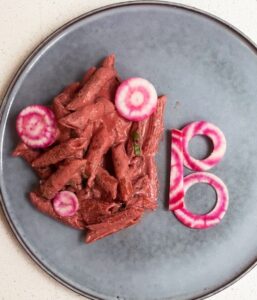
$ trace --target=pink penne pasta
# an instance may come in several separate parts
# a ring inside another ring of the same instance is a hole
[[[92,136],[95,131],[95,126],[94,122],[90,121],[89,121],[84,129],[73,129],[74,132],[77,138],[89,138],[87,139],[91,140]]]
[[[82,86],[86,84],[90,78],[95,72],[96,71],[96,67],[92,66],[94,67],[90,67],[87,71],[83,77],[82,82]]]
[[[133,190],[131,179],[129,175],[129,159],[126,153],[124,143],[121,143],[112,148],[112,158],[116,176],[119,182],[119,188],[122,200],[125,202],[128,202],[132,196]]]
[[[90,104],[60,119],[59,121],[62,126],[75,129],[84,129],[85,127],[89,121],[95,121],[99,119],[105,115],[106,114],[111,113],[115,109],[113,104],[109,101],[103,98],[99,98],[97,103],[95,104]]]
[[[152,204],[150,205],[153,209],[153,210],[157,208],[157,200],[158,194],[157,196],[158,190],[158,181],[156,165],[155,160],[153,156],[149,156],[145,158],[145,166],[146,170],[145,171],[148,176],[149,180],[149,198],[148,196],[149,202]]]
[[[58,95],[54,98],[54,100],[58,100],[61,104],[65,106],[71,101],[72,97],[74,97],[75,93],[81,88],[81,86],[79,82],[74,82],[68,86]]]
[[[53,172],[52,173],[51,167],[47,166],[45,167],[33,167],[33,168],[37,174],[39,178],[43,180],[44,179],[46,179],[50,177]]]
[[[80,83],[78,82],[74,82],[64,89],[64,91],[53,99],[53,109],[56,119],[58,120],[63,117],[70,113],[69,112],[65,107],[69,102],[71,99],[79,89],[80,87]],[[57,139],[58,141],[62,142],[66,141],[70,138],[71,134],[71,130],[68,128],[63,126],[58,122],[57,122],[59,133]]]
[[[144,174],[145,174],[145,158],[142,156],[136,156],[131,159],[130,160],[129,169],[129,173],[132,180],[132,181],[136,181],[139,178]]]
[[[40,152],[37,150],[30,148],[25,144],[22,142],[18,144],[12,153],[13,156],[15,157],[19,156],[26,160],[29,164],[30,163],[40,155]]]
[[[59,98],[58,97],[54,99],[52,108],[54,113],[57,120],[65,116],[70,113],[61,102]]]
[[[152,184],[148,175],[143,175],[145,176],[140,177],[136,180],[133,183],[134,192],[134,196],[137,200],[136,202],[141,201],[141,204],[142,208],[151,210],[155,210],[157,206],[157,202],[156,201],[151,194],[152,190],[150,185]],[[136,204],[135,201],[133,205],[137,205]],[[131,202],[130,205],[132,205]]]
[[[102,67],[110,68],[114,68],[115,64],[115,55],[113,54],[109,54],[111,55],[106,56],[102,62]]]
[[[129,131],[131,127],[132,123],[133,122],[128,121],[121,117],[119,115],[116,110],[112,112],[107,114],[103,116],[101,120],[106,126],[108,130],[109,131],[110,131],[115,135],[115,139],[114,144],[117,144],[125,142],[128,140]]]
[[[97,169],[96,178],[96,183],[102,188],[104,192],[107,196],[110,195],[112,199],[115,199],[117,196],[117,190],[118,182],[116,178],[110,175],[108,171],[100,167]]]
[[[93,137],[86,156],[85,157],[85,158],[88,162],[84,171],[88,178],[88,186],[92,186],[94,180],[99,166],[103,159],[104,154],[109,150],[114,140],[114,138],[107,129],[104,125],[103,125],[98,128],[98,129]]]
[[[85,242],[90,243],[116,232],[133,225],[139,222],[142,216],[143,212],[143,210],[138,208],[129,208],[125,210],[104,218],[102,218],[102,222],[96,224],[88,225],[87,227],[88,231]]]
[[[79,173],[86,164],[86,161],[77,159],[78,160],[73,160],[63,166],[60,166],[57,171],[50,176],[47,180],[40,185],[40,191],[43,197],[47,199],[53,199],[53,198],[59,191],[63,189],[70,179],[72,179],[75,174]]]
[[[164,112],[166,101],[166,97],[164,96],[160,96],[157,103],[157,108],[155,112],[151,115],[149,119],[149,123],[146,135],[143,146],[143,153],[146,155],[155,155],[158,149],[159,142],[163,132],[164,127],[163,122],[164,116]]]
[[[58,125],[58,130],[57,141],[61,143],[66,141],[70,139],[71,137],[71,129],[63,126],[59,124]]]
[[[90,136],[86,137],[71,139],[68,141],[55,146],[42,154],[33,161],[32,164],[33,167],[44,167],[55,164],[65,159],[70,158],[82,158],[83,154],[83,150],[85,151],[87,148],[89,144],[92,134],[92,130]]]
[[[84,221],[87,225],[92,224],[94,224],[100,222],[104,218],[112,215],[112,213],[117,212],[121,205],[120,203],[114,202],[109,202],[99,199],[90,199],[87,197],[80,196],[79,200],[80,199],[82,211],[82,216]]]
[[[74,188],[74,190],[78,192],[79,191],[82,189],[82,177],[81,172],[76,173],[68,182],[67,185],[70,187]]]
[[[101,67],[95,71],[87,81],[87,82],[68,105],[67,108],[70,110],[76,110],[88,104],[92,104],[95,100],[97,96],[97,95],[107,82],[112,78],[116,77],[117,72],[114,68],[115,59],[114,54],[110,56],[105,58],[103,62],[103,67]]]
[[[109,100],[109,101],[114,102],[116,91],[120,83],[117,77],[113,77],[107,82],[106,83],[101,89],[98,94],[97,97],[102,97]]]

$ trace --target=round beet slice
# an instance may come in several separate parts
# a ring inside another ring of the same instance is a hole
[[[31,105],[23,109],[19,114],[16,121],[16,128],[19,135],[23,142],[28,146],[32,148],[45,148],[51,145],[56,140],[57,134],[57,126],[54,114],[51,109],[41,105]]]
[[[229,196],[228,191],[226,186],[220,178],[210,173],[204,172],[199,172],[188,175],[184,179],[184,189],[185,193],[193,185],[199,183],[206,183],[212,186],[215,190],[217,195],[217,199],[216,204],[212,211],[206,214],[202,215],[198,215],[191,212],[185,207],[174,210],[173,212],[178,220],[186,226],[191,228],[198,229],[205,229],[213,226],[219,223],[224,216],[228,208],[229,200]]]
[[[226,151],[226,140],[224,135],[222,131],[215,125],[205,121],[199,121],[191,123],[182,129],[183,135],[184,135],[183,140],[184,162],[185,167],[192,170],[197,171],[205,171],[210,169],[219,163],[223,157]],[[206,158],[202,160],[198,160],[190,155],[188,149],[189,142],[195,135],[204,135],[210,138],[213,144],[213,150],[211,154]]]
[[[77,196],[72,192],[68,191],[60,191],[56,196],[53,201],[53,207],[56,213],[61,216],[64,217],[69,217],[74,215],[77,211],[79,207],[79,204]]]
[[[136,121],[140,121],[145,119],[149,117],[155,110],[157,106],[157,100],[158,100],[156,91],[154,87],[148,80],[141,78],[129,78],[121,83],[116,91],[115,102],[116,107],[121,116],[128,120]]]

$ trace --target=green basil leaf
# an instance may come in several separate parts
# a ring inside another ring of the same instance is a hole
[[[137,131],[133,131],[131,135],[132,136],[132,140],[135,142],[139,142],[140,137],[138,132]]]
[[[139,144],[135,143],[133,145],[134,149],[134,153],[136,156],[140,156],[141,154],[141,149]]]

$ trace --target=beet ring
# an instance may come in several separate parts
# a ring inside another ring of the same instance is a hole
[[[224,216],[228,208],[229,200],[229,196],[228,191],[226,186],[221,179],[214,175],[210,173],[204,172],[194,173],[189,175],[184,178],[184,193],[193,185],[199,183],[206,183],[212,186],[215,190],[217,195],[217,199],[216,204],[212,211],[206,214],[202,215],[198,215],[191,212],[185,207],[173,211],[177,219],[186,226],[191,228],[198,229],[205,229],[213,226],[219,223]]]
[[[210,169],[219,163],[223,157],[225,153],[226,149],[226,140],[224,135],[220,129],[214,125],[205,121],[199,121],[191,123],[182,129],[184,137],[183,141],[184,163],[185,167],[192,170],[197,171],[205,171]],[[213,150],[211,154],[206,158],[202,160],[198,160],[190,155],[188,149],[189,142],[195,135],[204,135],[210,138],[213,144]]]

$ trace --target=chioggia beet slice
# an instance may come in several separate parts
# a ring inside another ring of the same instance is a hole
[[[173,211],[177,219],[186,226],[191,228],[198,229],[205,229],[213,226],[219,223],[224,216],[227,210],[229,202],[229,196],[228,191],[226,186],[221,179],[214,175],[210,173],[204,172],[199,172],[188,175],[184,179],[184,189],[185,193],[193,185],[199,183],[206,183],[212,186],[215,190],[217,195],[217,199],[216,204],[213,210],[208,213],[204,215],[198,215],[191,212],[185,207],[183,208],[177,209]]]
[[[183,180],[184,182],[183,175],[183,135],[182,131],[175,129],[171,130],[171,163],[170,180],[169,203],[169,210],[173,210],[184,207],[184,191]]]
[[[137,121],[141,121],[147,118],[156,110],[157,104],[157,95],[156,91],[154,87],[150,82],[145,79],[141,78],[129,78],[121,83],[118,88],[116,92],[115,99],[115,104],[117,109],[121,116],[128,120]]]
[[[224,135],[220,129],[216,126],[212,124],[205,121],[199,121],[191,123],[182,129],[183,134],[184,136],[183,141],[184,161],[184,165],[188,168],[195,171],[205,171],[210,169],[219,163],[223,157],[225,153],[226,149],[226,140]],[[188,149],[189,142],[195,135],[204,135],[210,138],[213,144],[213,150],[211,154],[206,158],[202,160],[198,160],[190,155]]]
[[[23,109],[19,114],[16,121],[16,128],[19,135],[23,142],[28,146],[32,148],[45,148],[49,146],[55,142],[57,135],[57,127],[55,118],[54,114],[51,109],[41,105],[31,105]]]
[[[79,204],[77,196],[72,192],[68,191],[60,191],[56,196],[53,201],[53,207],[56,213],[61,216],[64,217],[69,217],[74,215],[77,211],[79,207]]]

